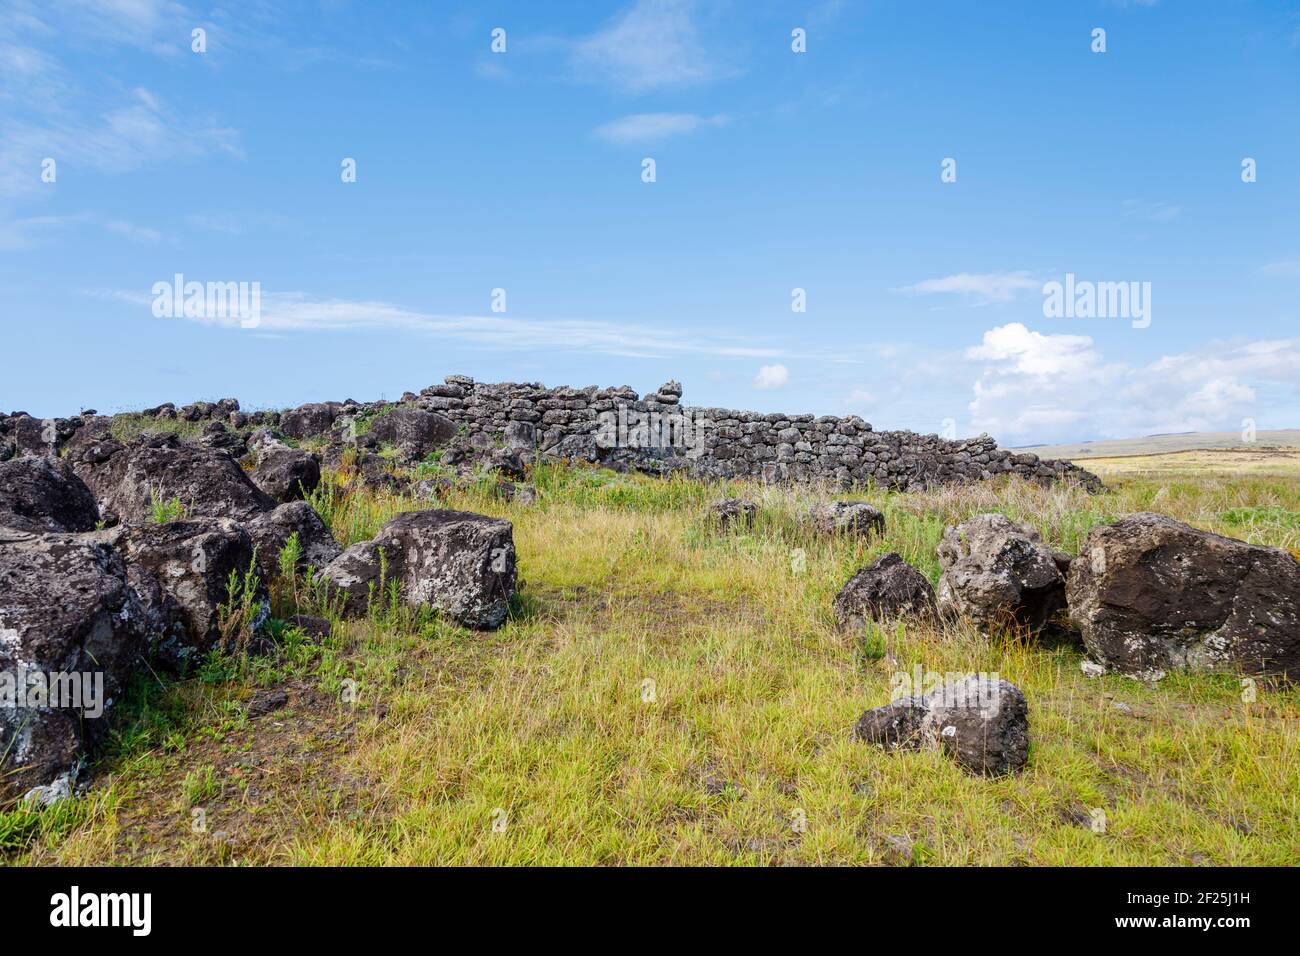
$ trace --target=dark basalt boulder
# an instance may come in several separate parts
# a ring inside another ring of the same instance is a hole
[[[1055,556],[1035,529],[1014,522],[999,513],[978,514],[955,527],[947,528],[936,551],[943,570],[939,587],[939,604],[944,611],[964,615],[988,633],[1004,628],[1023,628],[1035,634],[1043,630],[1054,615],[1065,606],[1065,582]]]
[[[220,606],[231,604],[230,583],[232,573],[241,587],[252,568],[253,603],[257,609],[249,631],[256,632],[269,614],[268,594],[259,569],[254,564],[254,542],[243,526],[229,519],[198,518],[163,524],[125,525],[100,533],[99,538],[115,547],[125,561],[129,580],[147,614],[150,653],[163,667],[181,673],[214,647],[234,652],[238,635],[222,635]]]
[[[368,435],[380,443],[398,446],[409,460],[419,460],[448,443],[457,433],[457,425],[444,415],[415,407],[400,407],[371,419]]]
[[[843,630],[856,631],[865,627],[868,621],[883,621],[903,616],[934,620],[939,614],[934,590],[928,579],[918,570],[906,562],[894,551],[880,557],[852,577],[834,599],[833,608],[838,626]]]
[[[306,439],[328,432],[338,414],[340,407],[337,403],[309,403],[282,413],[279,424],[280,430],[287,436],[296,440]]]
[[[504,623],[517,579],[511,522],[472,513],[438,509],[403,513],[387,523],[376,538],[351,546],[322,571],[322,578],[354,614],[364,611],[370,598],[382,599],[381,587],[396,581],[405,605],[434,607],[469,629],[492,630]],[[386,579],[381,583],[381,567],[386,567]]]
[[[287,502],[247,522],[244,526],[256,546],[259,561],[264,577],[270,580],[279,575],[279,556],[293,534],[297,533],[301,554],[297,570],[306,570],[309,566],[321,570],[339,556],[341,549],[327,526],[310,504],[304,501]]]
[[[0,795],[62,782],[65,791],[81,761],[105,735],[112,703],[120,698],[124,687],[142,659],[145,648],[145,614],[130,584],[122,557],[111,547],[89,535],[56,533],[37,534],[0,530]],[[33,685],[42,681],[64,687],[42,701],[32,696]],[[72,691],[73,678],[63,675],[79,675],[80,708]]]
[[[943,685],[930,694],[904,698],[864,713],[856,725],[854,734],[857,739],[893,750],[939,749],[967,771],[988,777],[1020,771],[1027,762],[1029,741],[1028,708],[1023,693],[1014,685],[1004,680],[972,675]]]
[[[225,451],[233,458],[239,459],[248,454],[248,448],[245,436],[238,432],[229,430],[221,421],[213,421],[205,426],[197,442],[200,447]]]
[[[126,447],[109,448],[94,446],[109,453],[105,460],[93,465],[84,458],[73,466],[98,500],[102,515],[110,513],[123,522],[143,523],[151,519],[153,501],[179,499],[186,517],[232,518],[244,522],[276,506],[274,500],[254,484],[231,456],[222,450],[184,445],[175,435],[163,433]]]
[[[304,498],[315,490],[319,484],[321,475],[319,457],[313,453],[283,445],[264,445],[259,452],[257,464],[251,475],[253,482],[263,491],[277,502],[283,503]]]
[[[94,530],[100,518],[94,497],[84,483],[66,462],[42,457],[26,457],[0,463],[0,527],[33,532],[82,532]]]
[[[1219,671],[1247,674],[1300,674],[1300,562],[1284,550],[1260,546],[1202,531],[1160,514],[1136,513],[1091,530],[1069,572],[1068,591],[1071,618],[1081,632],[1089,657],[1115,671],[1152,679],[1176,670]]]
[[[56,457],[63,444],[70,439],[82,423],[80,419],[38,419],[24,413],[17,413],[9,419],[7,431],[17,456],[37,456]]]

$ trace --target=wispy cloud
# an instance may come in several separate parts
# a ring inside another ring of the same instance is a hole
[[[101,120],[69,116],[50,117],[47,122],[0,121],[0,196],[28,195],[43,187],[41,161],[48,156],[63,168],[81,166],[112,173],[127,172],[143,166],[196,157],[219,151],[238,158],[244,157],[237,131],[206,119],[189,120],[167,109],[151,91],[139,87],[131,92],[129,100],[109,111]]]
[[[727,117],[721,114],[710,117],[687,113],[643,113],[626,116],[598,127],[594,132],[597,137],[619,145],[661,141],[670,137],[688,134],[705,127],[725,125]]]
[[[1182,207],[1173,203],[1161,201],[1148,201],[1136,199],[1123,200],[1121,205],[1124,219],[1140,219],[1152,222],[1170,222],[1180,215]]]
[[[768,359],[798,357],[829,361],[830,354],[777,344],[754,344],[752,336],[724,331],[709,333],[660,325],[578,319],[526,319],[503,316],[450,315],[429,313],[379,301],[364,301],[316,297],[301,292],[279,293],[263,291],[258,329],[262,333],[295,333],[393,331],[436,335],[498,350],[539,350],[574,351],[637,357],[661,357],[689,354]],[[89,295],[129,303],[148,315],[153,296],[142,292],[122,290],[98,290]],[[154,321],[187,321],[239,330],[239,319],[232,317],[158,319]],[[773,382],[789,374],[782,365],[772,365],[760,372]],[[229,276],[208,277],[225,281]],[[186,279],[203,279],[186,274]]]
[[[1294,404],[1300,385],[1300,338],[1219,343],[1194,351],[1167,355],[1145,364],[1107,360],[1089,335],[1042,334],[1016,322],[988,330],[979,344],[964,351],[957,362],[938,373],[950,379],[962,360],[969,363],[976,377],[970,410],[972,428],[992,433],[1007,442],[1073,440],[1083,436],[1120,437],[1158,433],[1239,428],[1244,417],[1267,419],[1271,409],[1281,417]]]
[[[622,11],[603,29],[577,42],[573,52],[573,61],[579,72],[601,81],[611,81],[625,90],[636,93],[685,87],[715,80],[735,73],[718,54],[705,48],[695,22],[696,4],[691,0],[638,0],[632,6]]]
[[[1259,272],[1270,277],[1283,278],[1300,278],[1300,258],[1276,261],[1260,267]]]
[[[934,294],[952,294],[964,296],[980,304],[1007,302],[1019,294],[1031,291],[1041,291],[1042,282],[1027,271],[976,274],[962,273],[939,278],[928,279],[912,285],[902,287],[896,291],[919,295]]]
[[[38,246],[54,232],[79,226],[92,226],[139,243],[157,243],[166,238],[159,230],[122,219],[105,218],[89,212],[75,214],[27,217],[0,223],[0,250],[14,251]]]

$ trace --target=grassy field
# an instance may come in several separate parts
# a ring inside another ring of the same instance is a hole
[[[1134,455],[1081,459],[1076,462],[1109,481],[1116,478],[1183,479],[1190,477],[1230,480],[1240,477],[1294,479],[1300,474],[1300,447],[1257,450],[1195,450],[1148,455]]]
[[[1157,455],[1175,452],[1209,450],[1230,450],[1250,453],[1273,449],[1300,450],[1300,429],[1258,430],[1247,443],[1240,432],[1195,432],[1147,436],[1134,438],[1024,447],[1015,450],[1034,453],[1045,458],[1064,458],[1086,466],[1099,458]]]
[[[1300,864],[1300,691],[1261,682],[1252,701],[1232,676],[1173,676],[1153,688],[1123,677],[1084,678],[1079,649],[983,636],[965,627],[901,627],[855,636],[834,629],[830,600],[852,573],[883,551],[896,550],[937,581],[935,548],[944,524],[996,509],[1037,526],[1054,546],[1075,552],[1089,528],[1125,512],[1153,509],[1234,537],[1300,551],[1300,464],[1291,458],[1264,467],[1183,468],[1161,456],[1144,461],[1090,462],[1112,487],[1102,496],[1008,482],[914,494],[862,493],[887,514],[883,539],[812,537],[797,518],[816,490],[724,486],[547,467],[534,475],[540,499],[530,507],[503,502],[487,484],[456,493],[448,504],[513,520],[522,582],[512,619],[495,634],[471,634],[432,617],[378,606],[363,620],[340,621],[324,646],[281,628],[278,654],[251,661],[212,659],[189,681],[140,681],[119,713],[111,745],[95,765],[88,793],[43,812],[0,812],[0,856],[15,864],[214,863],[265,864]],[[1032,743],[1027,771],[1007,779],[975,779],[936,754],[884,752],[852,741],[850,728],[863,709],[888,702],[892,674],[917,667],[929,672],[993,671],[1021,686],[1029,699]],[[343,544],[362,539],[415,501],[372,496],[332,479],[315,501]],[[747,495],[764,506],[757,526],[744,533],[723,533],[707,519],[706,503],[724,493]],[[276,618],[321,608],[306,581],[279,580],[274,588]],[[288,707],[250,720],[247,701],[264,686],[287,690]]]

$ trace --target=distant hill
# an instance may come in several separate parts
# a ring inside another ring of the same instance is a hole
[[[1242,442],[1240,432],[1196,432],[1156,435],[1134,438],[1032,446],[1014,449],[1017,451],[1031,452],[1041,457],[1080,461],[1089,459],[1147,455],[1211,449],[1247,450],[1270,447],[1300,448],[1300,429],[1257,431],[1254,443]]]

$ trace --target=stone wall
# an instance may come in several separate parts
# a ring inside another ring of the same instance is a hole
[[[205,423],[210,433],[216,422],[233,429],[274,428],[297,440],[324,439],[335,450],[353,443],[376,447],[384,442],[406,447],[406,460],[418,460],[436,447],[445,447],[444,463],[457,464],[496,459],[581,461],[660,474],[681,470],[697,478],[753,478],[768,482],[821,481],[844,487],[871,481],[896,489],[975,480],[1011,473],[1043,483],[1069,479],[1095,490],[1102,486],[1094,475],[1069,463],[999,449],[992,437],[952,440],[905,431],[877,431],[862,418],[749,412],[682,405],[682,387],[674,381],[643,397],[629,387],[548,388],[536,383],[480,383],[464,376],[449,376],[444,382],[404,396],[399,402],[318,402],[281,412],[242,412],[234,399],[153,408],[142,414]],[[19,413],[0,417],[0,459],[16,454],[42,454],[101,432],[108,420],[91,412],[69,419],[38,420]]]
[[[907,431],[877,431],[862,418],[751,412],[681,405],[682,386],[673,381],[642,397],[630,388],[545,388],[539,384],[487,384],[452,375],[444,383],[403,398],[447,417],[463,428],[471,448],[486,449],[500,445],[552,459],[577,459],[659,473],[680,469],[695,477],[749,477],[769,482],[823,480],[845,487],[871,480],[897,489],[981,479],[1011,472],[1043,482],[1069,479],[1096,490],[1101,484],[1092,474],[1070,463],[1002,450],[989,436],[954,441]]]

